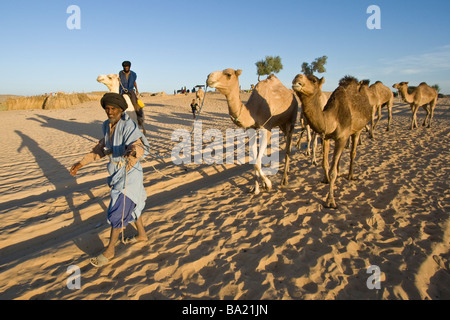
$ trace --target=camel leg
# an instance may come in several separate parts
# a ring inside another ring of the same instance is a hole
[[[258,149],[258,145],[256,142],[256,138],[257,132],[255,131],[253,135],[250,137],[248,142],[252,152],[253,156],[256,156],[256,160],[257,159],[259,158]],[[255,170],[255,185],[252,191],[255,195],[257,195],[261,192],[259,188],[259,184],[258,180],[260,176],[261,168],[261,166],[258,171],[257,163],[258,159],[256,162],[254,166]]]
[[[288,127],[285,133],[284,132],[286,139],[286,144],[285,167],[283,176],[281,185],[288,185],[288,177],[290,162],[291,150],[292,136],[294,128],[294,126],[288,125],[287,124]]]
[[[257,131],[249,140],[249,143],[254,155],[256,154],[257,156],[256,162],[254,166],[255,170],[256,179],[255,183],[255,187],[253,191],[255,195],[259,195],[260,191],[258,180],[258,176],[262,180],[263,186],[266,190],[270,191],[272,187],[271,181],[268,179],[262,171],[262,158],[264,154],[267,149],[267,143],[268,139],[267,137],[267,133],[262,135],[263,137],[262,141],[260,141],[260,145],[259,152],[256,141]]]
[[[375,106],[372,111],[372,114],[370,123],[370,127],[369,138],[374,139],[375,120],[375,115],[376,111]]]
[[[300,118],[300,123],[302,127],[300,134],[300,136],[297,142],[297,145],[296,146],[299,151],[301,147],[301,140],[305,131],[305,123],[303,119],[304,118]]]
[[[324,170],[325,175],[323,180],[321,181],[324,183],[328,183],[330,182],[329,171],[329,162],[328,160],[329,156],[330,140],[328,139],[324,139],[322,136],[322,147],[323,157],[322,166]]]
[[[426,117],[422,125],[422,126],[426,126],[427,123],[430,116],[430,106],[428,105],[424,105],[423,107],[425,110],[427,114],[426,113]]]
[[[330,177],[330,187],[329,192],[325,206],[329,208],[337,208],[334,198],[334,192],[335,184],[337,177],[337,169],[340,158],[345,147],[346,141],[349,139],[340,139],[336,141],[335,142],[335,146],[333,158],[331,167],[329,175]]]
[[[313,139],[312,156],[312,164],[316,165],[317,166],[316,151],[317,145],[318,135],[315,131],[313,134]]]
[[[348,180],[354,180],[353,172],[355,159],[356,155],[356,151],[358,143],[361,133],[361,130],[353,135],[352,136],[352,149],[350,157],[350,166],[349,171]]]
[[[392,103],[390,102],[387,107],[388,107],[388,123],[386,131],[390,131],[390,126],[392,118]]]
[[[307,149],[306,153],[309,157],[311,154],[311,150],[310,152],[311,144],[311,139],[312,141],[311,133],[311,129],[309,125],[306,126],[307,136]]]
[[[373,129],[374,131],[381,118],[381,111],[382,105],[379,105],[377,110],[378,116],[376,122],[375,121]]]
[[[258,153],[257,163],[258,169],[257,169],[262,180],[263,186],[269,192],[272,188],[272,184],[271,182],[263,172],[262,169],[262,158],[266,152],[267,150],[268,141],[270,141],[271,133],[271,132],[265,129],[262,129],[262,141],[260,141],[260,149]]]
[[[304,129],[302,129],[300,133],[300,136],[297,142],[296,146],[299,151],[301,148],[301,141],[304,131]]]
[[[434,99],[436,100],[432,100],[434,101],[430,103],[430,113],[431,113],[427,128],[431,128],[431,125],[434,114],[434,110],[437,102],[437,99]]]
[[[412,131],[415,127],[419,127],[417,125],[417,115],[418,107],[415,105],[413,105],[412,108],[412,113],[413,111],[411,125],[411,129]]]

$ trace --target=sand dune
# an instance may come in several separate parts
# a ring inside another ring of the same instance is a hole
[[[88,258],[101,252],[109,234],[105,211],[109,203],[109,190],[106,185],[105,159],[81,169],[76,179],[69,175],[68,168],[85,154],[101,136],[101,124],[106,115],[94,100],[63,110],[18,110],[1,112],[2,122],[3,151],[0,155],[0,299],[450,299],[450,273],[448,265],[450,254],[450,197],[449,186],[450,100],[439,100],[432,129],[408,130],[411,115],[409,106],[396,101],[391,132],[384,132],[387,122],[385,112],[374,140],[366,138],[358,150],[355,181],[345,180],[349,159],[348,150],[343,155],[335,196],[340,207],[335,210],[322,207],[329,188],[321,182],[322,168],[312,165],[302,150],[294,150],[288,187],[280,187],[281,173],[270,177],[275,189],[257,196],[247,193],[254,180],[251,165],[174,165],[169,155],[176,142],[171,141],[171,133],[178,128],[190,130],[193,124],[189,106],[192,96],[144,97],[148,136],[154,152],[164,159],[150,157],[143,164],[148,201],[143,216],[149,240],[147,245],[117,245],[116,258],[108,265],[98,270],[89,264]],[[223,132],[232,126],[223,95],[208,93],[202,115],[203,130],[216,127]],[[81,289],[71,291],[67,286],[67,267],[77,265],[81,271]],[[367,269],[372,265],[378,266],[381,272],[381,288],[369,290]],[[126,234],[134,234],[133,227],[127,227]],[[418,121],[423,121],[424,113],[421,109]]]

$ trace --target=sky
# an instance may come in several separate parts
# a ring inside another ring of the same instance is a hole
[[[0,55],[4,74],[0,79],[0,94],[34,95],[58,91],[73,92],[105,91],[106,87],[95,80],[99,74],[119,73],[123,60],[132,61],[131,69],[137,73],[137,84],[140,92],[165,92],[170,95],[179,88],[205,84],[208,73],[229,68],[244,70],[240,78],[241,89],[246,89],[257,83],[256,62],[268,56],[280,56],[283,66],[277,76],[289,89],[294,78],[301,71],[301,65],[325,54],[328,58],[325,73],[316,75],[325,78],[324,90],[333,91],[342,77],[350,75],[373,82],[380,81],[390,87],[396,82],[407,81],[413,86],[425,81],[430,85],[439,84],[442,93],[450,94],[450,1],[398,0],[394,1],[376,0],[327,0],[317,1],[283,0],[272,1],[260,0],[159,1],[147,0],[108,1],[54,0],[32,1],[0,1]],[[74,12],[67,9],[73,4],[79,7],[79,29],[68,29],[66,21],[73,22]],[[366,9],[375,4],[380,10],[379,20],[372,20],[374,12]],[[368,29],[368,22],[379,21],[381,29]]]

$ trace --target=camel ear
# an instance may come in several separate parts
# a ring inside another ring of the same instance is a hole
[[[319,87],[322,88],[322,87],[325,82],[325,78],[323,76],[319,81]]]
[[[239,69],[235,71],[236,76],[238,77],[242,74],[242,70],[240,69]]]

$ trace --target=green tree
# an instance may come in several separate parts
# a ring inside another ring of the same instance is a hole
[[[437,84],[433,85],[432,88],[434,88],[437,92],[439,94],[441,90],[440,86]]]
[[[266,55],[265,60],[261,60],[255,63],[255,64],[257,68],[258,82],[260,81],[260,77],[266,75],[270,75],[278,72],[283,69],[283,66],[281,62],[281,58],[278,56],[275,57],[271,56],[267,56]]]
[[[317,58],[310,64],[306,62],[303,62],[302,67],[302,72],[306,75],[313,75],[314,73],[315,72],[322,73],[326,72],[325,64],[327,63],[328,56],[323,56]]]

